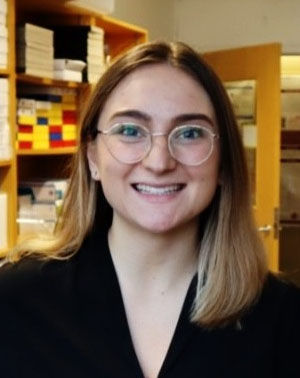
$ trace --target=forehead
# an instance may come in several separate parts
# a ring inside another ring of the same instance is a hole
[[[100,118],[104,118],[114,112],[130,109],[137,109],[155,115],[170,117],[172,113],[202,112],[214,118],[214,111],[213,106],[207,93],[200,83],[195,80],[192,76],[180,69],[171,66],[167,64],[154,64],[138,68],[126,76],[114,89],[107,99]]]

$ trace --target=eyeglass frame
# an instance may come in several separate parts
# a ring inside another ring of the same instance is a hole
[[[138,163],[144,160],[148,156],[152,149],[153,145],[152,137],[163,136],[168,136],[168,151],[171,157],[177,162],[184,165],[189,166],[198,166],[202,164],[209,159],[213,151],[214,147],[214,140],[220,138],[219,134],[213,132],[208,128],[204,126],[191,124],[180,125],[175,127],[171,131],[167,132],[152,132],[144,126],[133,123],[134,125],[138,126],[144,130],[150,137],[149,151],[147,151],[143,157],[135,161],[131,162],[127,162],[120,160],[111,152],[109,147],[107,146],[108,150],[113,157],[118,161],[124,164],[128,164],[129,165]],[[184,163],[177,159],[173,154],[171,146],[171,135],[179,129],[187,126],[196,126],[200,128],[204,129],[211,135],[212,139],[212,143],[211,148],[207,157],[198,163],[194,164],[190,164]],[[96,129],[96,134],[99,135],[99,134],[108,135],[111,130],[119,125],[130,123],[126,122],[122,123],[121,122],[113,124],[108,130],[102,130]]]

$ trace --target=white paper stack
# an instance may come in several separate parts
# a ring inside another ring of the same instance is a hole
[[[104,49],[104,30],[100,27],[92,25],[60,25],[53,28],[54,32],[55,48],[55,59],[80,60],[86,62],[87,66],[83,73],[83,81],[86,81],[90,83],[96,83],[106,69]]]
[[[22,182],[19,187],[18,192],[19,192],[18,199],[18,214],[19,234],[22,235],[36,233],[53,233],[61,209],[62,203],[68,184],[68,180],[47,180],[45,181],[40,181]]]
[[[9,93],[8,88],[9,83],[7,78],[0,78],[0,159],[3,160],[10,159],[12,151],[11,146],[10,134],[9,121]]]
[[[101,27],[91,26],[91,30],[88,34],[87,45],[87,81],[90,83],[96,83],[104,72],[106,68],[105,62],[104,49],[104,31]]]
[[[8,39],[7,18],[7,0],[0,0],[0,69],[4,69],[7,68],[8,56]]]
[[[25,25],[18,28],[17,33],[17,67],[19,71],[31,75],[50,78],[53,78],[54,51],[53,42],[53,31],[48,29],[27,23]]]
[[[7,248],[7,237],[8,227],[7,225],[8,221],[8,217],[7,198],[7,193],[3,192],[0,192],[0,249],[4,249]]]
[[[86,63],[85,62],[80,60],[66,59],[54,59],[54,78],[60,80],[65,80],[69,81],[82,82],[82,72],[85,67],[86,67]]]

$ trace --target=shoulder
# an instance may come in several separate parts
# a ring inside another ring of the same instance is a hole
[[[18,295],[29,290],[31,291],[39,286],[43,280],[44,276],[44,272],[51,270],[57,270],[58,266],[56,261],[43,261],[36,258],[32,258],[26,257],[15,263],[8,263],[4,265],[0,268],[0,299],[8,298],[12,295]]]
[[[50,291],[61,294],[62,291],[69,292],[74,285],[80,281],[86,280],[90,283],[94,276],[98,276],[100,272],[99,269],[102,265],[103,275],[105,271],[106,262],[108,254],[105,251],[107,242],[103,242],[103,238],[91,237],[86,237],[78,251],[66,259],[42,259],[35,257],[25,257],[15,263],[10,263],[3,265],[0,269],[0,300],[6,298],[16,298],[27,292],[38,294],[41,296]]]
[[[300,288],[293,284],[271,273],[270,273],[267,278],[264,289],[262,295],[262,300],[268,301],[276,303],[278,307],[292,306],[296,309],[300,310]]]
[[[250,309],[247,313],[246,318],[249,325],[255,327],[260,323],[260,326],[275,330],[279,333],[282,331],[284,335],[290,334],[294,328],[300,336],[299,320],[300,318],[300,289],[293,284],[286,281],[271,273],[267,276],[262,293],[255,304]]]

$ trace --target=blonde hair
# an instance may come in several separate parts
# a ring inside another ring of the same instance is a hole
[[[263,246],[258,234],[252,214],[247,168],[242,144],[236,122],[229,99],[220,81],[213,71],[194,50],[181,43],[154,42],[138,46],[116,61],[100,79],[86,107],[82,123],[79,147],[73,161],[69,186],[64,203],[62,215],[52,238],[43,238],[29,240],[17,246],[9,256],[10,261],[16,261],[26,255],[35,255],[45,258],[65,259],[78,251],[87,235],[92,231],[94,225],[108,231],[112,220],[112,211],[103,194],[101,184],[91,179],[87,161],[87,144],[96,138],[96,125],[102,109],[111,92],[125,76],[139,67],[151,64],[169,64],[186,72],[203,86],[208,94],[214,107],[219,127],[221,156],[221,183],[211,204],[201,217],[201,245],[199,255],[198,278],[197,290],[191,316],[192,321],[208,327],[220,326],[238,318],[258,297],[261,292],[267,272],[266,259]]]

